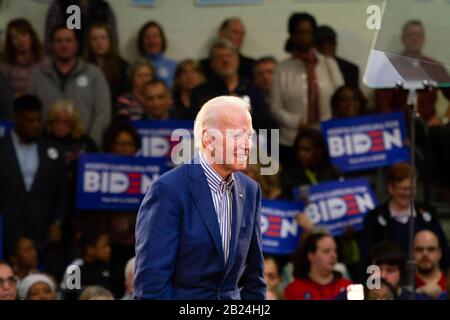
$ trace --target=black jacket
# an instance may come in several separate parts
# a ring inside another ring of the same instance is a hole
[[[388,203],[384,203],[367,214],[364,220],[362,236],[362,254],[366,256],[372,247],[381,241],[390,241],[395,243],[403,249],[404,253],[408,256],[409,250],[409,239],[408,235],[409,225],[400,223],[393,219],[389,210]],[[416,202],[415,207],[417,215],[415,218],[415,233],[422,230],[431,230],[436,234],[439,240],[442,252],[441,266],[446,269],[449,264],[449,253],[447,240],[437,216],[434,208]]]
[[[20,237],[25,236],[33,240],[39,251],[44,249],[48,239],[48,228],[53,223],[63,224],[66,219],[67,211],[67,182],[62,154],[53,144],[41,138],[37,142],[38,148],[39,166],[30,192],[27,193],[13,143],[10,135],[0,139],[0,211],[4,217],[4,245],[8,250]],[[53,160],[55,154],[59,156]]]
[[[359,88],[359,68],[354,64],[348,61],[338,57],[336,57],[336,61],[341,72],[343,76],[345,84],[348,85],[358,88]]]

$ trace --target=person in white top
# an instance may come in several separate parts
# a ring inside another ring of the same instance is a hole
[[[331,118],[331,111],[330,100],[335,90],[345,82],[338,68],[336,61],[317,52],[314,48],[314,38],[317,25],[314,17],[306,13],[294,13],[290,18],[288,24],[289,36],[284,49],[293,56],[278,64],[274,76],[272,90],[271,111],[280,128],[280,154],[282,163],[292,157],[292,146],[300,126],[316,126],[322,121]]]

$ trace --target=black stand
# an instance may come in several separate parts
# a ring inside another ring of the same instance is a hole
[[[416,127],[416,114],[417,110],[416,105],[417,90],[425,89],[427,87],[434,85],[427,80],[426,81],[406,83],[398,82],[397,85],[405,90],[408,90],[408,97],[407,102],[409,115],[408,116],[410,128],[410,162],[411,166],[410,187],[410,192],[411,196],[410,203],[409,236],[409,252],[407,265],[408,269],[407,286],[410,291],[409,300],[415,300],[415,283],[416,263],[414,257],[415,220],[414,214],[415,200],[415,184],[416,176],[415,171]]]

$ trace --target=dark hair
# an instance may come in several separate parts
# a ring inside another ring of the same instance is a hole
[[[379,265],[385,264],[391,266],[396,266],[399,268],[402,279],[405,275],[406,271],[406,255],[398,245],[392,242],[388,241],[382,241],[373,246],[369,251],[368,257],[366,263],[366,267],[373,265]]]
[[[121,132],[125,132],[131,135],[135,143],[137,149],[139,150],[141,146],[141,139],[135,128],[133,126],[129,121],[122,118],[117,118],[111,123],[105,131],[103,136],[102,143],[102,147],[103,151],[107,153],[111,153],[113,144]]]
[[[189,65],[193,66],[194,70],[199,73],[203,78],[204,76],[203,71],[201,67],[195,60],[191,59],[186,59],[178,63],[174,74],[174,84],[172,89],[172,93],[174,97],[176,97],[180,95],[181,89],[178,83],[177,83],[179,78],[182,74],[184,72],[184,68]]]
[[[276,269],[277,273],[281,278],[281,268],[280,264],[277,260],[275,256],[264,254],[263,257],[264,255],[264,260],[271,260],[274,262]]]
[[[295,278],[300,279],[307,277],[311,267],[310,262],[308,258],[308,253],[315,253],[317,250],[317,243],[322,239],[326,237],[333,238],[330,234],[321,231],[310,234],[304,239],[302,243],[299,247],[294,253],[292,257],[292,261],[294,266],[293,274]]]
[[[51,30],[50,38],[52,43],[54,40],[54,38],[56,33],[61,30],[67,30],[73,33],[74,37],[77,42],[79,42],[79,40],[75,31],[68,28],[67,27],[67,26],[63,24],[60,24],[56,26]]]
[[[253,69],[255,70],[257,65],[265,63],[270,63],[277,64],[277,61],[275,57],[271,56],[264,56],[255,61]]]
[[[98,242],[102,236],[107,235],[107,232],[103,230],[93,229],[88,229],[90,230],[86,230],[81,234],[79,242],[79,247],[83,255],[84,254],[85,254],[88,246],[95,246]]]
[[[318,164],[318,168],[324,168],[330,164],[330,159],[327,147],[322,135],[320,131],[310,128],[303,128],[299,130],[299,131],[294,141],[293,147],[294,145],[295,154],[297,154],[298,145],[301,140],[306,139],[311,141],[317,149],[321,152],[321,156]]]
[[[1,260],[0,258],[0,266],[3,265],[4,265],[12,269],[12,268],[11,264],[7,261],[5,260]]]
[[[415,19],[407,21],[403,26],[402,31],[402,36],[404,36],[407,28],[414,25],[419,26],[423,29],[424,29],[424,27],[422,21]]]
[[[104,74],[109,83],[111,83],[113,87],[118,85],[121,80],[121,58],[119,54],[116,41],[114,41],[112,32],[107,24],[103,23],[94,23],[90,28],[88,34],[88,44],[86,47],[84,56],[86,61],[91,62],[89,63],[97,64],[97,60],[94,52],[90,44],[90,35],[93,29],[101,29],[105,30],[109,39],[110,45],[110,50],[106,53],[105,58],[105,62],[103,65],[99,66]]]
[[[402,181],[405,179],[410,178],[414,170],[409,163],[405,162],[400,162],[402,163],[397,163],[388,168],[387,175],[387,183],[388,185],[392,185]]]
[[[14,113],[18,114],[24,112],[42,112],[43,108],[42,102],[41,101],[37,96],[29,94],[25,94],[14,99],[13,106]]]
[[[317,27],[315,37],[315,43],[319,45],[326,43],[336,43],[337,39],[337,34],[330,26],[324,25],[322,26]]]
[[[28,240],[32,242],[34,246],[34,243],[30,238],[23,236],[16,241],[14,243],[12,246],[12,251],[10,253],[11,256],[17,256],[19,251],[19,245],[22,240]]]
[[[164,80],[159,79],[155,78],[156,79],[153,79],[147,83],[146,82],[145,89],[150,86],[162,85],[166,91],[170,94],[170,90],[168,86]]]
[[[391,293],[393,297],[393,300],[397,300],[399,299],[398,295],[396,291],[392,286],[392,285],[388,283],[385,279],[380,279],[380,287],[384,286],[388,288]],[[364,286],[364,299],[367,300],[368,295],[371,290],[366,286]]]
[[[152,27],[156,27],[159,31],[162,39],[162,53],[164,53],[166,49],[167,45],[167,43],[165,35],[163,30],[160,24],[155,21],[150,21],[140,28],[138,35],[137,48],[139,53],[143,56],[146,54],[145,49],[143,42],[144,35],[148,28]]]
[[[367,103],[367,100],[364,95],[360,89],[354,86],[348,85],[342,85],[341,87],[337,88],[335,92],[333,94],[331,100],[331,107],[333,114],[335,114],[337,110],[340,97],[341,93],[345,90],[348,89],[352,91],[357,97],[359,101],[360,105],[360,114],[366,113],[365,112],[366,107]]]
[[[11,64],[15,64],[17,61],[17,53],[14,47],[11,33],[13,29],[17,30],[20,33],[25,33],[30,35],[31,41],[31,49],[34,59],[38,60],[42,59],[42,45],[40,41],[36,32],[28,20],[21,18],[15,19],[9,22],[7,27],[5,43],[5,49],[4,58],[5,62]]]
[[[291,37],[293,34],[298,24],[303,21],[308,21],[313,29],[313,33],[314,37],[317,30],[317,24],[316,20],[313,16],[308,13],[304,12],[300,12],[302,13],[293,13],[290,17],[288,23],[288,31]],[[292,42],[290,36],[287,40],[285,44],[285,48],[284,48],[286,52],[291,52],[293,48],[292,47]]]
[[[238,17],[232,17],[225,19],[221,24],[219,30],[219,31],[223,31],[227,29],[228,28],[231,21],[240,21],[242,20]]]

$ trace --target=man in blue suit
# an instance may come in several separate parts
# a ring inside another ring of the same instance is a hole
[[[194,131],[194,136],[199,152],[189,164],[185,164],[164,174],[152,186],[141,204],[136,225],[136,266],[134,299],[241,299],[252,300],[265,299],[266,285],[263,278],[263,258],[261,248],[260,212],[261,191],[259,185],[239,171],[245,169],[251,146],[253,131],[249,104],[237,97],[221,96],[212,99],[205,104],[197,115]]]

